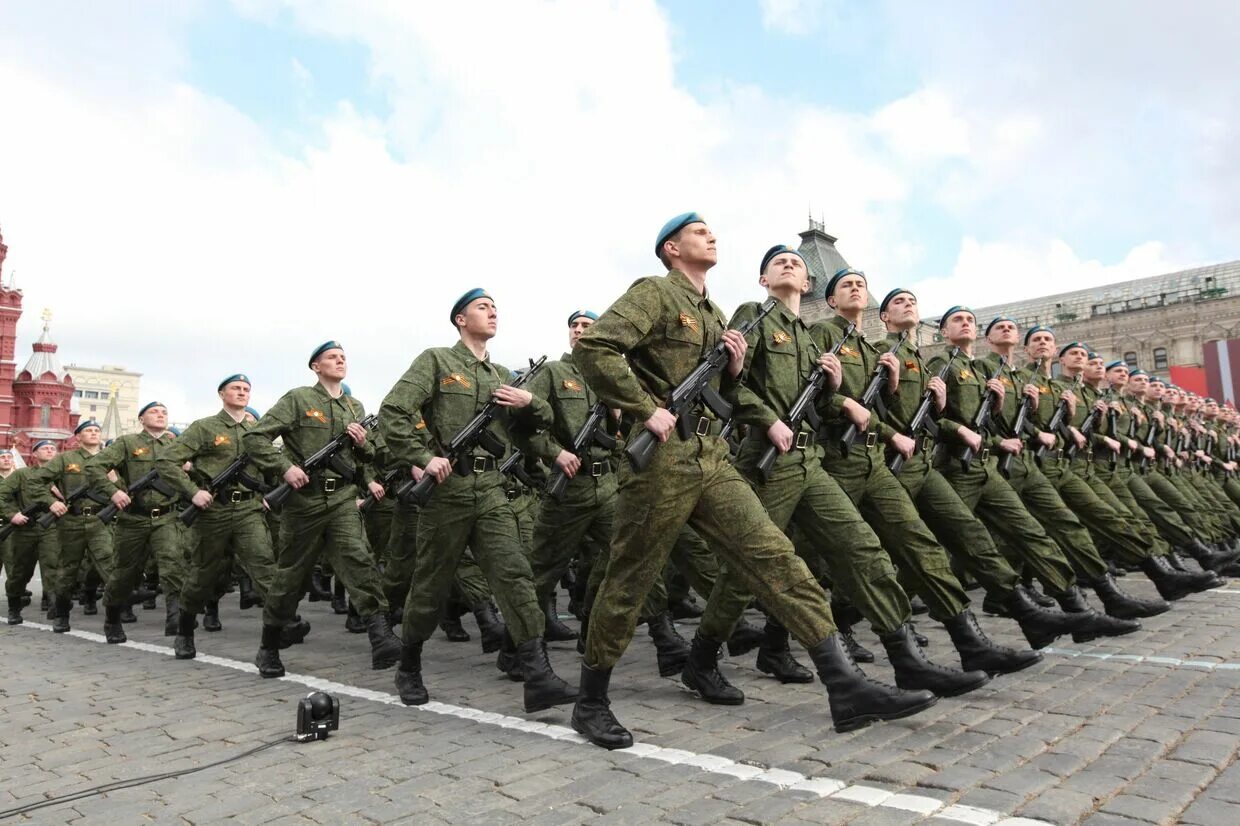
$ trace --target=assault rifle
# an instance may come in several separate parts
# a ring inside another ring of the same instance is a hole
[[[682,441],[694,435],[694,424],[687,415],[702,404],[711,410],[721,422],[732,417],[732,406],[709,384],[728,364],[729,356],[724,340],[720,340],[700,361],[690,374],[672,390],[665,408],[676,417],[676,427]],[[633,469],[640,472],[648,467],[660,442],[654,433],[643,426],[629,442],[624,451]],[[778,299],[770,297],[761,306],[756,316],[736,330],[746,337],[777,305]]]
[[[235,482],[239,482],[249,490],[262,493],[265,489],[265,485],[260,481],[244,471],[250,460],[248,455],[243,453],[237,457],[214,477],[209,481],[207,489],[213,498]],[[184,525],[189,526],[195,522],[202,510],[192,503],[182,510],[178,517]]]
[[[345,479],[354,480],[356,473],[356,468],[348,463],[341,454],[345,448],[353,443],[352,438],[346,430],[304,460],[299,465],[306,474],[310,475],[326,469],[331,469]],[[270,508],[278,508],[285,502],[294,490],[287,482],[283,482],[265,495],[264,499]],[[378,423],[378,415],[370,414],[358,422],[366,431],[374,429]]]
[[[604,429],[611,414],[603,402],[597,402],[592,406],[585,421],[574,437],[570,449],[584,464],[588,458],[592,447],[597,446],[609,451],[614,450],[618,440]],[[557,501],[562,501],[569,479],[558,465],[554,465],[545,487],[545,492]]]
[[[88,498],[100,505],[107,505],[109,500],[89,486],[84,484],[71,493],[64,501],[65,506],[70,507],[82,498]],[[51,527],[59,517],[49,511],[38,517],[38,525],[45,529]]]
[[[997,399],[997,393],[991,389],[986,392],[972,423],[972,428],[984,442],[987,434],[993,423],[991,413],[994,404]],[[973,448],[966,445],[960,455],[959,460],[962,472],[967,472],[971,466],[975,455]],[[999,360],[999,373],[1007,363],[1006,358],[1001,356]]]
[[[501,409],[499,402],[492,396],[467,424],[453,436],[445,448],[445,456],[457,475],[466,476],[473,472],[472,466],[462,460],[471,455],[475,449],[480,448],[496,459],[502,458],[508,447],[490,431],[489,426]],[[411,478],[395,492],[403,501],[410,501],[420,506],[426,505],[438,483],[433,475],[424,473],[421,479],[415,483]],[[513,388],[521,388],[538,372],[546,362],[545,354],[536,361],[531,359],[527,370],[514,378],[508,385]]]
[[[826,386],[827,375],[820,365],[816,364],[797,399],[793,403],[783,421],[792,431],[796,439],[803,423],[808,422],[816,434],[821,427],[821,419],[816,408],[817,399]],[[770,444],[764,451],[756,466],[763,482],[768,481],[779,452],[775,444]],[[831,348],[830,353],[836,355],[855,330],[855,323],[850,323],[841,339]]]
[[[927,388],[924,392],[919,406],[910,423],[908,435],[916,441],[921,430],[925,429],[933,436],[937,438],[938,434],[938,426],[930,416],[931,406],[933,402],[933,391]],[[941,380],[945,379],[955,359],[960,353],[960,347],[954,347],[949,353],[947,361],[935,376]],[[905,456],[897,451],[889,464],[890,471],[896,475],[900,473],[905,462]]]
[[[139,498],[146,490],[153,490],[167,497],[172,498],[176,496],[176,492],[161,479],[156,470],[151,470],[129,485],[126,492],[135,504]],[[114,503],[108,503],[97,515],[100,520],[106,524],[111,521],[119,509]]]
[[[872,410],[878,399],[883,384],[886,380],[886,366],[880,363],[876,366],[869,383],[858,402],[868,411]],[[843,456],[847,456],[851,446],[858,436],[858,426],[851,421],[840,440],[840,450]],[[908,331],[904,331],[892,351],[898,350],[908,336]]]
[[[20,513],[28,520],[32,519],[48,508],[48,505],[43,503],[36,503],[24,509]],[[6,539],[12,532],[21,527],[10,521],[2,527],[0,527],[0,541]],[[24,526],[29,526],[31,522],[27,521]]]

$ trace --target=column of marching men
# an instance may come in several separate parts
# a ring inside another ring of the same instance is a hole
[[[726,320],[705,285],[717,257],[715,237],[700,215],[686,212],[659,229],[654,251],[667,274],[638,280],[601,316],[581,308],[568,315],[568,352],[513,372],[488,357],[499,319],[498,301],[479,287],[450,307],[451,344],[418,354],[371,417],[348,389],[345,349],[333,339],[309,354],[313,383],[289,391],[261,416],[249,406],[251,379],[239,372],[218,383],[221,411],[173,434],[164,405],[151,401],[140,410],[141,430],[103,446],[98,422],[81,421],[73,451],[37,442],[31,466],[15,470],[12,453],[0,453],[0,513],[9,624],[20,624],[37,564],[54,632],[68,632],[75,600],[94,615],[101,590],[107,643],[123,643],[137,604],[153,609],[160,592],[177,660],[196,657],[196,630],[220,631],[219,599],[239,589],[242,609],[262,606],[262,633],[255,664],[263,678],[284,675],[281,651],[306,640],[311,626],[297,613],[301,599],[329,600],[349,631],[368,634],[374,669],[394,667],[396,688],[405,704],[425,704],[424,645],[439,628],[453,642],[471,639],[460,618],[470,612],[499,671],[521,685],[527,713],[572,703],[571,725],[597,746],[622,749],[634,740],[609,707],[610,676],[640,624],[646,626],[662,677],[677,677],[706,702],[733,706],[745,700],[720,667],[719,656],[757,650],[756,668],[783,683],[824,682],[836,730],[907,716],[1042,661],[1041,650],[1063,635],[1078,643],[1131,633],[1187,595],[1212,589],[1240,572],[1240,419],[1235,412],[1038,326],[1023,331],[1011,317],[980,319],[964,304],[950,308],[937,322],[949,350],[927,361],[915,342],[921,319],[916,295],[904,288],[886,290],[879,306],[885,337],[861,332],[872,286],[860,270],[842,269],[825,287],[833,318],[808,326],[799,316],[810,273],[797,251],[779,244],[761,256],[754,298]],[[894,686],[867,676],[858,665],[877,659],[852,633],[862,618],[874,629],[894,674]],[[582,660],[576,686],[553,671],[546,643],[575,640]],[[919,609],[944,626],[954,649],[930,655],[912,620]],[[999,646],[983,629],[1014,621],[1029,648]],[[580,632],[560,620],[556,595],[563,586]],[[701,616],[692,641],[681,637],[673,620]],[[765,617],[761,629],[743,619],[753,606]],[[813,670],[797,659],[791,640],[805,650]],[[969,591],[982,594],[980,622]],[[983,336],[990,354],[973,355]]]

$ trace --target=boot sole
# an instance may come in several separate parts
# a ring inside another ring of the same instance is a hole
[[[865,715],[834,724],[835,731],[839,733],[845,733],[866,727],[875,722],[896,720],[915,715],[937,704],[938,697],[936,696],[925,703],[896,713],[886,714],[875,714]]]

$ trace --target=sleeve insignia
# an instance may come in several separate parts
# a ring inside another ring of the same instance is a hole
[[[462,387],[467,388],[471,387],[471,382],[467,377],[459,373],[452,373],[445,377],[440,381],[441,386],[447,386],[453,384],[460,384]]]
[[[148,447],[138,447],[132,451],[132,456],[136,457],[140,457],[150,452]]]
[[[699,332],[699,325],[697,319],[691,315],[681,312],[679,315],[679,322],[681,326],[690,328],[696,332]]]
[[[584,390],[583,385],[572,379],[565,379],[562,383],[562,389],[566,390],[579,392]]]
[[[320,423],[327,424],[328,422],[327,418],[323,411],[316,408],[312,408],[306,411],[305,416],[308,418],[313,418],[320,422]]]
[[[778,346],[791,342],[792,338],[786,331],[778,330],[773,333],[772,340],[773,345]]]
[[[219,434],[214,437],[214,446],[226,445],[231,443],[230,437],[226,434]]]
[[[69,463],[66,467],[65,471],[68,473],[81,473],[81,465],[74,463]]]

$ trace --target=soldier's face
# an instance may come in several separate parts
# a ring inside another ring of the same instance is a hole
[[[909,293],[899,293],[888,302],[887,309],[883,314],[885,323],[892,329],[910,329],[920,322],[919,309],[916,297]]]
[[[328,349],[321,354],[312,365],[312,370],[320,377],[341,382],[347,375],[347,361],[344,351],[339,348]]]
[[[1016,324],[1011,321],[1004,320],[996,323],[992,326],[986,336],[988,342],[993,345],[1013,345],[1017,343],[1019,339],[1019,332]]]
[[[145,428],[156,430],[160,430],[166,428],[167,420],[167,409],[161,406],[155,406],[146,411],[140,418],[140,421]]]
[[[1035,360],[1049,358],[1054,354],[1055,346],[1055,339],[1052,333],[1045,331],[1040,331],[1032,335],[1029,341],[1026,345],[1026,350],[1028,355],[1031,360]]]
[[[844,312],[862,310],[867,306],[869,298],[867,281],[862,275],[850,274],[843,277],[836,285],[829,303],[834,302],[832,305],[836,310]]]
[[[958,311],[948,318],[943,328],[943,335],[954,344],[970,343],[976,340],[976,320],[973,314],[967,311]]]
[[[759,283],[768,290],[785,289],[790,289],[803,294],[809,290],[808,274],[803,259],[798,255],[784,253],[775,257],[768,263],[767,267],[759,278]]]
[[[717,262],[716,238],[704,222],[696,222],[685,227],[672,239],[665,243],[665,249],[678,256],[682,264],[711,267]]]
[[[33,453],[34,458],[42,465],[54,459],[57,453],[57,449],[55,445],[50,444],[42,446]]]
[[[225,405],[236,408],[243,408],[248,405],[250,398],[251,388],[247,382],[239,381],[228,383],[223,389],[219,391],[219,396]]]
[[[497,331],[497,310],[495,305],[490,299],[482,298],[470,303],[457,317],[464,320],[460,328],[462,332],[477,337],[488,339],[494,337]]]
[[[97,427],[92,426],[83,429],[78,435],[78,440],[81,445],[88,447],[97,447],[101,442],[101,429]]]
[[[588,328],[594,324],[594,320],[584,316],[580,316],[573,321],[569,328],[569,343],[570,349],[574,348],[581,337]]]

